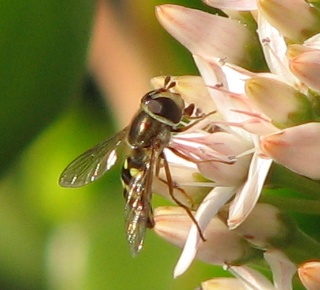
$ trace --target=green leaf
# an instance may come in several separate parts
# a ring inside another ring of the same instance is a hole
[[[40,131],[53,121],[66,104],[68,100],[76,91],[85,69],[85,62],[93,9],[92,1],[82,0],[76,0],[56,1],[52,0],[40,1],[12,1],[2,1],[0,7],[0,58],[1,62],[0,71],[0,97],[1,101],[0,114],[1,152],[0,157],[1,166],[0,173],[4,172],[23,149]]]

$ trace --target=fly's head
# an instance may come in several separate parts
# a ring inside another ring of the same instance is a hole
[[[179,124],[183,116],[185,105],[184,101],[179,94],[171,92],[170,88],[174,86],[174,83],[170,83],[169,85],[163,88],[149,92],[141,99],[141,108],[148,114],[153,118],[160,122],[170,126],[174,127]]]

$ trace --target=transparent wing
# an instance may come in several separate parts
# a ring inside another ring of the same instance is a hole
[[[151,205],[152,181],[155,163],[157,154],[154,150],[150,150],[150,153],[143,164],[143,166],[139,171],[132,179],[128,188],[128,191],[125,195],[127,199],[125,210],[126,215],[126,219],[125,223],[126,225],[127,239],[129,243],[132,254],[136,255],[142,248],[146,230],[147,227],[152,228],[154,224]]]
[[[64,187],[79,187],[87,184],[94,181],[100,177],[114,165],[117,159],[116,148],[122,141],[125,137],[127,132],[127,127],[112,137],[90,149],[85,152],[78,157],[68,165],[62,173],[59,180],[59,184]]]

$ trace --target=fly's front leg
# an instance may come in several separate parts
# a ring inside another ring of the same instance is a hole
[[[167,181],[169,192],[170,195],[174,202],[179,206],[185,209],[188,215],[196,226],[199,234],[202,241],[206,241],[206,240],[199,225],[191,211],[190,208],[178,200],[174,195],[173,188],[174,190],[173,182],[169,166],[168,162],[163,152],[162,152],[159,157],[163,160],[164,169]]]
[[[197,120],[193,122],[192,123],[180,128],[173,129],[172,132],[179,133],[179,132],[183,132],[191,128],[197,124],[202,121],[206,118],[216,113],[216,111],[214,111],[207,113],[200,117],[195,117]],[[191,119],[190,117],[189,119]]]

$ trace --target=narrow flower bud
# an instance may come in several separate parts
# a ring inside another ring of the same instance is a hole
[[[296,0],[259,0],[258,5],[259,9],[272,25],[278,29],[283,35],[295,41],[300,42],[319,32],[320,30],[320,22],[319,11],[315,8],[309,5],[306,1]]]
[[[311,88],[315,90],[320,91],[320,50],[316,50],[318,51],[313,51],[302,53],[289,61],[291,71],[303,82]]]
[[[303,123],[312,120],[313,117],[312,106],[307,97],[286,83],[272,77],[258,76],[260,77],[254,77],[246,81],[246,92],[247,94],[261,110],[265,114],[272,119],[274,125],[280,128],[283,128]]]
[[[227,18],[207,13],[197,10],[174,5],[162,5],[157,7],[156,14],[159,21],[166,30],[174,37],[192,52],[192,54],[199,55],[203,57],[212,57],[224,59],[235,64],[239,64],[248,63],[248,55],[246,49],[248,49],[248,43],[257,43],[248,29],[237,21]]]
[[[316,290],[320,289],[320,261],[310,261],[312,262],[307,262],[301,265],[298,269],[298,274],[301,281],[305,287],[309,290]]]
[[[278,163],[301,175],[314,179],[320,179],[320,156],[319,152],[320,144],[320,123],[313,122],[289,128],[277,133],[272,134],[268,136],[263,137],[260,144],[264,153],[269,156]]]

